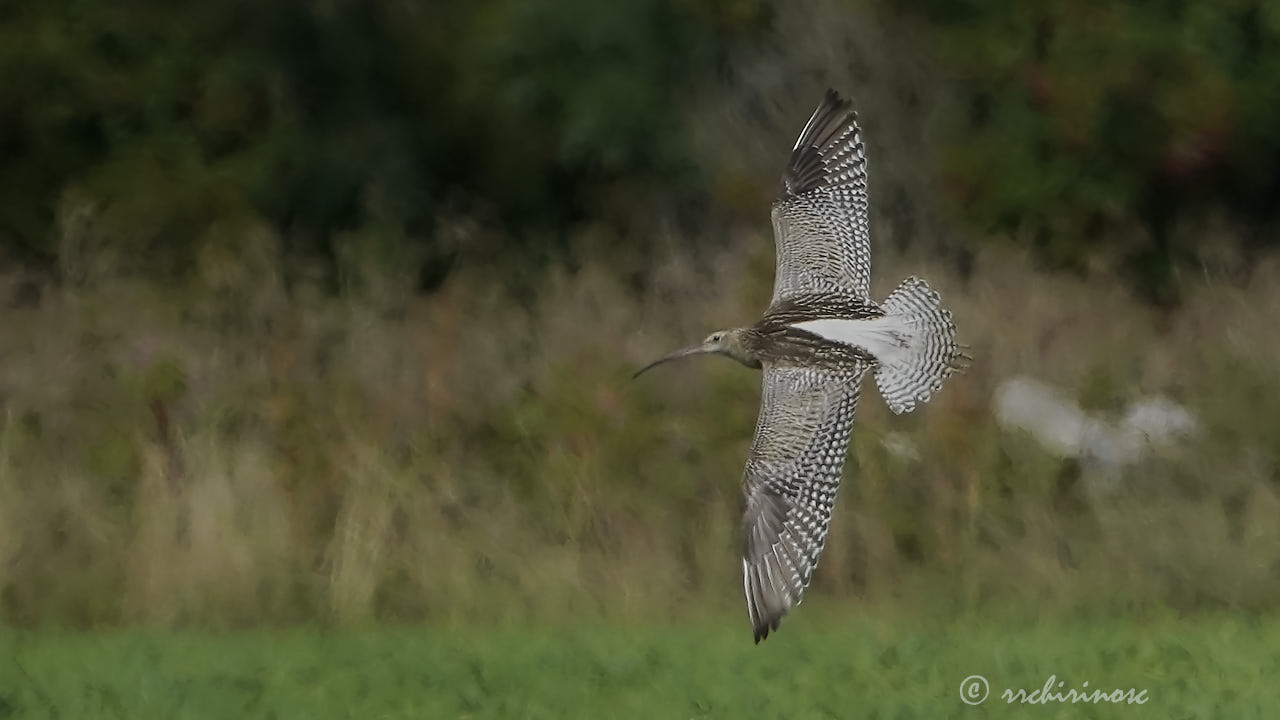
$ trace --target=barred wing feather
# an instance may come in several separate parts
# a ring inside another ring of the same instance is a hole
[[[744,476],[744,522],[743,579],[748,611],[757,643],[778,626],[790,608],[800,603],[823,548],[850,437],[864,366],[843,370],[778,366],[765,366],[760,413]]]
[[[841,99],[836,92],[829,90],[798,138],[784,175],[781,195],[774,202],[772,214],[776,247],[776,265],[773,304],[800,295],[839,293],[869,300],[870,266],[870,241],[868,203],[867,160],[856,115],[847,99]]]

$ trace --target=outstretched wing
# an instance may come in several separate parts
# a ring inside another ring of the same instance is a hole
[[[744,587],[749,615],[757,643],[775,629],[791,607],[800,603],[824,545],[837,488],[840,481],[865,366],[840,371],[815,368],[765,366],[762,405],[744,476]]]
[[[838,292],[869,300],[870,248],[868,201],[867,160],[859,126],[850,102],[829,89],[798,138],[783,178],[782,192],[774,202],[772,214],[776,247],[776,264],[773,303],[795,296]]]

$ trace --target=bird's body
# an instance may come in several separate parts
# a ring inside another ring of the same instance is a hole
[[[831,369],[849,369],[860,364],[865,365],[873,359],[859,347],[831,340],[804,329],[803,323],[819,319],[871,319],[883,316],[876,306],[827,295],[794,298],[769,309],[754,325],[737,330],[742,347],[754,361],[761,364],[810,366]]]
[[[881,304],[870,299],[870,246],[865,153],[856,119],[848,102],[829,90],[796,142],[773,213],[777,256],[773,302],[754,325],[712,333],[703,343],[668,355],[640,371],[674,358],[703,353],[724,354],[749,367],[764,370],[761,408],[744,475],[743,583],[756,643],[763,639],[802,598],[823,547],[845,459],[863,374],[873,368],[880,392],[894,412],[906,412],[926,401],[967,358],[957,344],[949,312],[940,308],[938,296],[921,279],[909,278]]]

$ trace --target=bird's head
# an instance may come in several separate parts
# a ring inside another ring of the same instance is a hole
[[[701,354],[719,354],[727,356],[749,367],[760,368],[760,362],[748,352],[744,342],[745,327],[717,331],[711,334],[700,343],[671,353],[656,360],[635,373],[635,377],[662,363],[684,357]]]

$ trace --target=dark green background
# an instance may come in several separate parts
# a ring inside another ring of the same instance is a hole
[[[887,85],[895,101],[875,104],[871,125],[884,129],[950,103],[930,127],[937,149],[925,167],[947,216],[969,232],[963,243],[1008,241],[1033,248],[1047,265],[1084,271],[1099,254],[1124,271],[1147,300],[1176,301],[1171,272],[1201,262],[1204,246],[1222,240],[1196,229],[1206,216],[1230,224],[1246,252],[1273,243],[1280,190],[1280,9],[1260,0],[1141,0],[1133,2],[952,2],[772,3],[765,0],[574,0],[253,2],[7,1],[0,5],[0,258],[56,273],[61,270],[60,223],[77,203],[95,207],[100,243],[118,250],[130,272],[181,283],[202,246],[223,242],[245,224],[265,223],[281,234],[280,263],[290,277],[308,273],[340,287],[340,233],[354,233],[360,255],[417,270],[422,290],[432,290],[457,262],[502,256],[497,271],[511,277],[548,258],[644,249],[657,207],[696,243],[716,242],[711,228],[764,214],[719,187],[730,147],[713,154],[688,129],[745,74],[766,66],[794,90],[801,118],[827,83],[858,99],[865,83]],[[815,67],[801,33],[787,32],[789,14],[822,14],[813,23],[855,26],[874,16],[889,32],[880,47],[833,54],[846,62]],[[441,214],[483,219],[494,243],[471,253],[439,230]],[[931,63],[930,71],[901,80],[870,76],[858,52],[887,56],[887,64]],[[778,158],[751,167],[752,199],[767,200],[785,142],[780,136]],[[597,228],[584,248],[570,241],[583,226]]]

